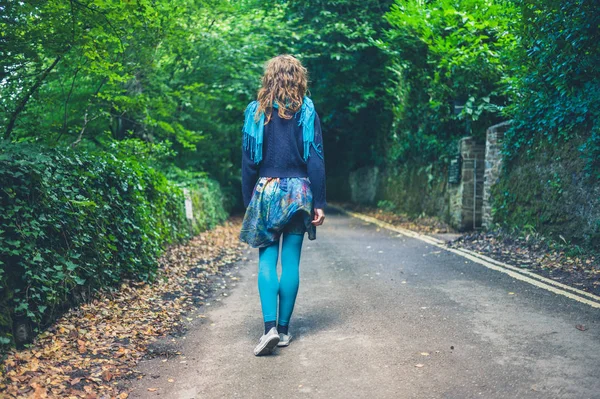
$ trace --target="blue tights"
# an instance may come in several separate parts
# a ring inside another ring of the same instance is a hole
[[[283,327],[288,325],[292,314],[299,286],[299,265],[302,245],[304,234],[288,234],[284,232],[282,241],[281,258],[282,272],[278,282],[277,265],[279,250],[279,242],[259,249],[259,263],[258,284],[264,323],[277,321],[277,303],[279,295],[279,317],[278,324]]]

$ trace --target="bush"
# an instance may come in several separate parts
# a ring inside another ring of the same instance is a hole
[[[506,68],[515,53],[519,53],[517,39],[512,32],[512,26],[518,18],[518,10],[512,3],[501,0],[434,0],[425,2],[418,0],[397,0],[385,17],[390,24],[385,41],[379,43],[381,49],[389,54],[391,61],[388,88],[391,109],[394,115],[393,130],[388,142],[386,158],[389,164],[395,166],[404,162],[416,163],[420,166],[448,163],[444,156],[456,153],[455,144],[460,137],[473,135],[477,140],[482,140],[488,127],[503,120],[501,112],[510,99],[510,69]]]
[[[600,15],[597,3],[578,0],[545,1],[519,0],[515,3],[521,7],[523,16],[520,26],[521,43],[527,52],[513,61],[515,89],[519,94],[507,113],[513,120],[512,126],[505,136],[505,152],[509,169],[516,158],[533,158],[550,146],[558,149],[572,141],[581,142],[578,155],[585,160],[583,168],[590,183],[595,184],[600,180],[600,93],[600,75],[598,67],[600,60]],[[518,166],[521,161],[513,163]]]
[[[228,214],[236,204],[236,199],[232,197],[229,198],[224,195],[218,182],[207,178],[207,174],[203,172],[194,172],[171,166],[166,174],[169,180],[176,182],[179,187],[183,188],[187,188],[190,192],[193,208],[193,219],[192,223],[193,229],[197,232],[212,228],[226,219]]]
[[[110,154],[90,154],[41,148],[33,145],[0,144],[0,344],[13,344],[12,327],[14,318],[25,319],[33,325],[42,326],[52,320],[70,305],[85,298],[96,289],[113,285],[125,278],[151,281],[157,269],[157,259],[166,244],[179,241],[224,219],[226,215],[219,203],[222,199],[218,185],[206,179],[197,190],[191,185],[196,204],[202,204],[191,229],[185,215],[183,190],[159,172],[132,159],[122,160]]]

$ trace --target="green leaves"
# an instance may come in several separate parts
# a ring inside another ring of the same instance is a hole
[[[201,175],[183,177],[196,200],[195,219],[192,225],[186,220],[182,189],[167,180],[165,176],[133,157],[127,158],[123,147],[115,148],[115,154],[87,154],[83,152],[51,150],[38,145],[0,143],[0,288],[0,311],[8,317],[0,319],[0,337],[10,338],[12,328],[10,317],[25,316],[38,325],[43,326],[71,304],[76,293],[111,286],[123,279],[152,279],[157,267],[157,259],[166,244],[180,241],[195,233],[214,226],[228,216],[222,206],[224,200],[218,184]],[[130,147],[159,157],[162,152],[162,146],[141,146],[134,142]]]
[[[381,162],[383,138],[388,134],[391,119],[386,111],[387,103],[386,87],[388,55],[378,49],[376,43],[382,39],[383,31],[387,24],[383,17],[393,1],[319,0],[311,2],[289,2],[286,11],[288,22],[284,25],[286,32],[294,32],[299,40],[292,40],[284,50],[299,56],[309,71],[310,79],[309,87],[324,127],[325,148],[335,149],[326,157],[331,185],[347,186],[347,173],[357,167]],[[339,184],[335,182],[339,177]]]
[[[597,136],[600,131],[600,110],[596,105],[600,100],[600,31],[600,17],[595,3],[572,0],[560,2],[519,0],[517,4],[523,9],[523,22],[518,25],[521,44],[528,51],[511,64],[515,78],[509,82],[514,90],[519,94],[509,111],[514,121],[512,128],[506,136],[505,154],[510,162],[521,156],[531,157],[549,143],[555,147],[583,137],[587,140],[580,148],[581,156],[586,159],[585,174],[592,181],[598,181],[597,165],[600,154],[597,144]]]
[[[387,40],[378,43],[378,48],[390,55],[391,61],[388,89],[391,99],[395,130],[389,139],[387,155],[391,165],[396,161],[410,161],[419,164],[444,163],[444,155],[454,151],[454,142],[463,135],[474,135],[482,140],[486,128],[502,119],[502,111],[512,96],[506,84],[510,75],[505,65],[518,50],[518,43],[511,27],[519,17],[518,9],[510,3],[493,0],[437,0],[429,2],[414,0],[397,0],[385,17],[392,27],[386,31]]]

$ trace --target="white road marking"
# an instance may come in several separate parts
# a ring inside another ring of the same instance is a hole
[[[520,269],[514,266],[503,263],[478,253],[469,250],[452,248],[447,247],[442,240],[400,227],[398,227],[370,216],[355,212],[349,211],[341,207],[330,205],[329,206],[355,218],[360,219],[386,229],[399,233],[404,236],[415,238],[442,249],[456,254],[488,268],[497,271],[507,274],[516,279],[565,297],[569,298],[596,308],[600,309],[600,297],[595,295],[533,273],[529,271]]]

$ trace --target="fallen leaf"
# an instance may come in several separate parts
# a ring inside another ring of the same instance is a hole
[[[36,383],[34,383],[30,386],[35,389],[34,390],[33,398],[36,399],[41,399],[46,398],[48,397],[47,392],[47,390],[43,387],[40,386]]]
[[[112,375],[109,370],[105,370],[102,374],[102,379],[107,382],[111,380],[113,376]]]
[[[186,243],[169,247],[158,261],[159,266],[155,282],[151,284],[125,279],[117,289],[97,296],[66,312],[41,334],[37,336],[35,343],[25,349],[8,353],[0,363],[0,369],[10,371],[0,382],[0,397],[15,398],[109,398],[126,399],[130,395],[116,382],[123,378],[141,378],[132,371],[141,357],[147,353],[149,345],[159,336],[166,336],[185,320],[192,311],[214,296],[212,286],[222,288],[223,283],[214,282],[208,277],[216,275],[224,276],[232,271],[221,272],[224,268],[236,262],[246,247],[238,240],[241,218],[235,217],[223,225],[202,233]],[[163,361],[173,360],[177,353],[169,353]]]
[[[585,325],[579,324],[578,324],[577,323],[576,328],[581,331],[585,331],[588,329]]]
[[[150,392],[154,392],[158,390],[158,388],[148,388],[147,390]]]
[[[416,364],[415,367],[420,368],[424,367],[424,364]]]
[[[86,352],[86,348],[85,343],[83,340],[79,340],[78,338],[77,342],[78,350],[80,354],[82,354]]]

